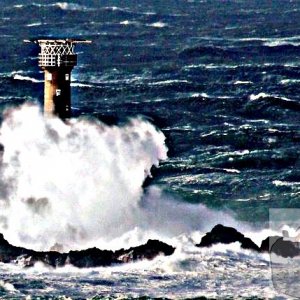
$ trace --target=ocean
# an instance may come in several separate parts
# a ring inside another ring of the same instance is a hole
[[[300,106],[300,2],[296,0],[180,0],[160,1],[136,0],[36,1],[1,0],[0,7],[0,105],[1,118],[0,141],[4,146],[4,162],[0,174],[0,230],[11,243],[39,250],[47,250],[57,243],[69,250],[96,246],[102,249],[116,249],[141,244],[149,238],[156,238],[177,246],[176,252],[171,256],[119,266],[81,270],[70,267],[53,270],[41,265],[28,270],[12,264],[0,264],[0,297],[4,299],[49,299],[87,299],[112,299],[153,298],[188,299],[196,298],[289,299],[271,285],[270,256],[241,249],[238,244],[218,245],[205,249],[195,247],[203,235],[218,223],[235,227],[259,243],[269,234],[269,208],[300,208],[300,120],[299,116]],[[38,45],[24,43],[23,39],[74,38],[91,40],[92,44],[77,44],[78,64],[72,72],[72,110],[74,118],[67,125],[57,119],[44,120],[39,111],[43,101],[43,73],[38,66]],[[30,197],[39,204],[39,215],[24,204]]]

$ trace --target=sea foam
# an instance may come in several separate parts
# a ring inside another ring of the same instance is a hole
[[[149,123],[140,119],[132,119],[128,124],[121,127],[105,125],[98,121],[77,120],[73,119],[66,123],[55,117],[44,119],[37,106],[25,105],[17,108],[6,111],[0,132],[0,141],[4,147],[0,179],[1,191],[0,195],[1,219],[0,229],[13,243],[40,249],[48,249],[55,244],[66,245],[85,240],[108,236],[112,238],[134,227],[134,213],[143,193],[142,184],[150,172],[151,167],[166,158],[167,149],[164,142],[165,136]]]
[[[162,188],[152,185],[144,191],[143,185],[145,178],[151,175],[151,166],[158,166],[160,161],[167,159],[167,149],[164,134],[147,121],[138,118],[132,119],[124,126],[109,126],[97,120],[74,119],[64,122],[56,117],[44,118],[37,106],[26,104],[16,108],[12,108],[4,112],[2,125],[0,129],[0,142],[3,146],[0,173],[0,231],[10,243],[38,250],[48,250],[53,247],[65,251],[72,249],[81,249],[94,246],[104,249],[117,249],[123,247],[136,246],[145,242],[150,238],[167,241],[182,234],[192,234],[198,231],[206,232],[222,220],[223,224],[233,226],[242,230],[243,225],[236,221],[226,212],[216,212],[201,204],[189,204],[174,195],[165,193]]]

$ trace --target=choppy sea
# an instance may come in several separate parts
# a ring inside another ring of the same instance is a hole
[[[38,170],[24,153],[16,165],[12,164],[8,174],[16,178],[17,192],[12,196],[7,184],[7,173],[1,170],[0,200],[8,206],[24,196],[57,198],[63,212],[59,216],[60,221],[76,219],[76,201],[87,201],[93,208],[114,203],[98,215],[102,218],[91,226],[85,218],[80,221],[89,238],[86,245],[93,245],[92,233],[98,232],[107,233],[107,228],[117,228],[97,246],[116,248],[138,244],[150,237],[160,238],[177,246],[175,254],[170,257],[159,257],[150,262],[140,262],[123,266],[82,270],[69,267],[53,270],[40,265],[27,271],[17,266],[0,264],[0,297],[6,299],[31,297],[84,299],[89,298],[163,298],[180,299],[200,297],[215,298],[253,298],[286,299],[272,284],[268,256],[241,250],[238,244],[202,249],[194,247],[204,233],[218,223],[233,226],[252,237],[258,244],[268,234],[269,208],[300,208],[300,7],[298,0],[171,0],[165,1],[131,0],[41,1],[1,0],[0,5],[0,102],[1,118],[5,124],[12,124],[5,120],[7,106],[13,110],[27,103],[41,106],[43,101],[43,74],[37,64],[38,45],[22,43],[25,38],[78,38],[92,40],[92,45],[77,44],[78,64],[72,74],[72,107],[74,118],[83,122],[104,122],[104,131],[113,138],[100,144],[96,134],[82,134],[90,130],[79,123],[70,131],[91,150],[85,157],[85,148],[75,158],[78,165],[74,177],[67,173],[69,184],[56,186],[55,179],[64,181],[63,177],[50,171],[51,163]],[[9,149],[9,143],[14,143],[14,154],[39,151],[39,163],[64,151],[77,142],[63,143],[64,137],[50,145],[43,140],[43,132],[32,134],[42,123],[36,113],[29,113],[25,112],[14,121],[10,132],[0,130],[1,141],[5,140],[4,149]],[[43,249],[43,241],[52,238],[63,239],[63,225],[56,225],[55,216],[43,212],[43,222],[30,223],[30,214],[22,216],[23,209],[9,210],[3,214],[7,239],[25,246],[30,244]],[[135,155],[121,147],[125,137],[135,139],[127,127],[128,122],[133,122],[132,132],[143,132],[144,125],[151,123],[165,136],[165,144],[168,149],[167,159],[156,153],[163,147],[155,132],[152,140],[129,148]],[[139,166],[142,160],[151,174],[142,190],[138,172],[126,172],[133,166]],[[116,221],[118,206],[135,211],[131,222]],[[101,195],[96,199],[91,196],[104,172],[110,175],[102,177],[106,185],[94,194]],[[65,194],[65,190],[78,183],[85,178],[84,187]],[[91,221],[98,216],[84,207],[87,219]],[[41,152],[40,140],[55,150]],[[111,155],[101,149],[106,145],[114,145]],[[36,124],[25,127],[26,131],[19,130],[20,122]],[[143,208],[142,216],[138,216],[135,205]],[[59,131],[62,125],[44,125]],[[38,188],[47,181],[52,184],[43,189]],[[72,170],[72,163],[68,162],[64,167]],[[86,159],[88,169],[80,168]],[[74,234],[70,240],[77,240],[80,234]],[[161,160],[158,167],[151,167],[157,160]],[[65,206],[62,194],[69,199]],[[142,151],[141,145],[152,150]],[[148,217],[146,225],[140,220]],[[32,185],[31,195],[26,189]],[[131,165],[122,164],[128,159]],[[112,192],[120,188],[120,194]],[[62,166],[63,160],[55,163]],[[97,241],[103,237],[99,233]]]

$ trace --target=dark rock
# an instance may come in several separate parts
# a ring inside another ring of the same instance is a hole
[[[145,259],[150,260],[161,254],[168,256],[173,254],[175,250],[175,248],[169,245],[157,240],[147,240],[149,241],[145,244],[137,247],[133,247],[131,248],[126,250],[122,249],[115,252],[115,254],[118,258],[120,260],[124,262],[134,261],[139,260]]]
[[[108,251],[104,250],[104,251],[97,248],[90,248],[90,249],[78,251],[70,251],[67,256],[67,263],[75,266],[81,268],[87,268],[97,266],[108,266],[112,264],[115,264],[119,262],[115,257],[113,251]]]
[[[2,234],[0,234],[0,261],[4,263],[8,263],[15,259],[19,256],[23,256],[33,254],[31,253],[35,251],[28,250],[24,248],[13,246],[8,243],[9,242],[5,240]]]
[[[257,251],[260,251],[260,248],[249,238],[245,237],[242,233],[238,232],[235,228],[229,227],[224,226],[220,224],[218,224],[209,232],[203,237],[200,243],[195,246],[200,247],[209,247],[217,243],[228,244],[236,242],[240,242],[243,249],[249,249]]]
[[[92,248],[79,251],[71,251],[67,253],[61,253],[54,251],[39,252],[20,247],[17,247],[10,244],[5,240],[2,234],[0,234],[0,262],[21,264],[25,267],[32,267],[37,261],[53,267],[65,266],[64,265],[69,264],[80,268],[84,268],[104,266],[109,266],[114,264],[118,264],[132,262],[137,260],[152,259],[159,255],[171,255],[175,250],[175,248],[157,240],[150,240],[144,245],[127,249],[123,249],[115,251],[101,250],[97,248]]]
[[[299,243],[279,236],[270,236],[272,237],[268,237],[264,240],[263,240],[260,248],[262,252],[266,252],[273,253],[279,256],[285,257],[292,257],[299,256],[300,254]]]
[[[235,228],[225,226],[218,224],[209,232],[202,238],[200,243],[195,246],[200,247],[209,247],[217,243],[228,244],[235,242],[240,242],[242,248],[254,250],[258,252],[267,252],[275,254],[282,257],[294,257],[300,255],[300,242],[292,241],[294,240],[290,238],[286,238],[279,236],[270,236],[263,240],[259,248],[250,238],[245,237],[242,233],[238,232]]]

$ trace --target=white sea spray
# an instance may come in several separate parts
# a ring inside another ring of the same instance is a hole
[[[208,231],[221,220],[225,225],[242,226],[226,212],[216,212],[201,204],[189,204],[155,186],[151,186],[144,190],[143,185],[145,178],[150,175],[151,166],[157,166],[161,160],[167,159],[167,151],[164,134],[147,121],[137,118],[122,126],[108,126],[96,120],[74,119],[64,122],[57,117],[44,118],[37,106],[26,104],[17,108],[11,108],[4,113],[2,125],[0,129],[0,142],[4,148],[2,155],[0,178],[0,230],[11,243],[39,250],[48,250],[52,247],[63,250],[78,249],[94,246],[113,249],[141,244],[151,238],[161,239],[172,242],[172,238],[182,234],[191,234],[195,231]]]
[[[150,175],[150,170],[153,165],[158,165],[159,161],[166,158],[167,149],[164,143],[165,136],[152,125],[140,119],[133,119],[124,127],[107,126],[97,121],[77,120],[73,119],[66,123],[57,118],[44,119],[37,106],[25,105],[19,108],[6,111],[1,128],[0,140],[4,147],[1,172],[1,231],[15,244],[28,244],[37,249],[48,249],[55,244],[66,244],[82,240],[88,240],[103,236],[115,237],[133,228],[135,209],[143,194],[142,185],[146,176]]]

